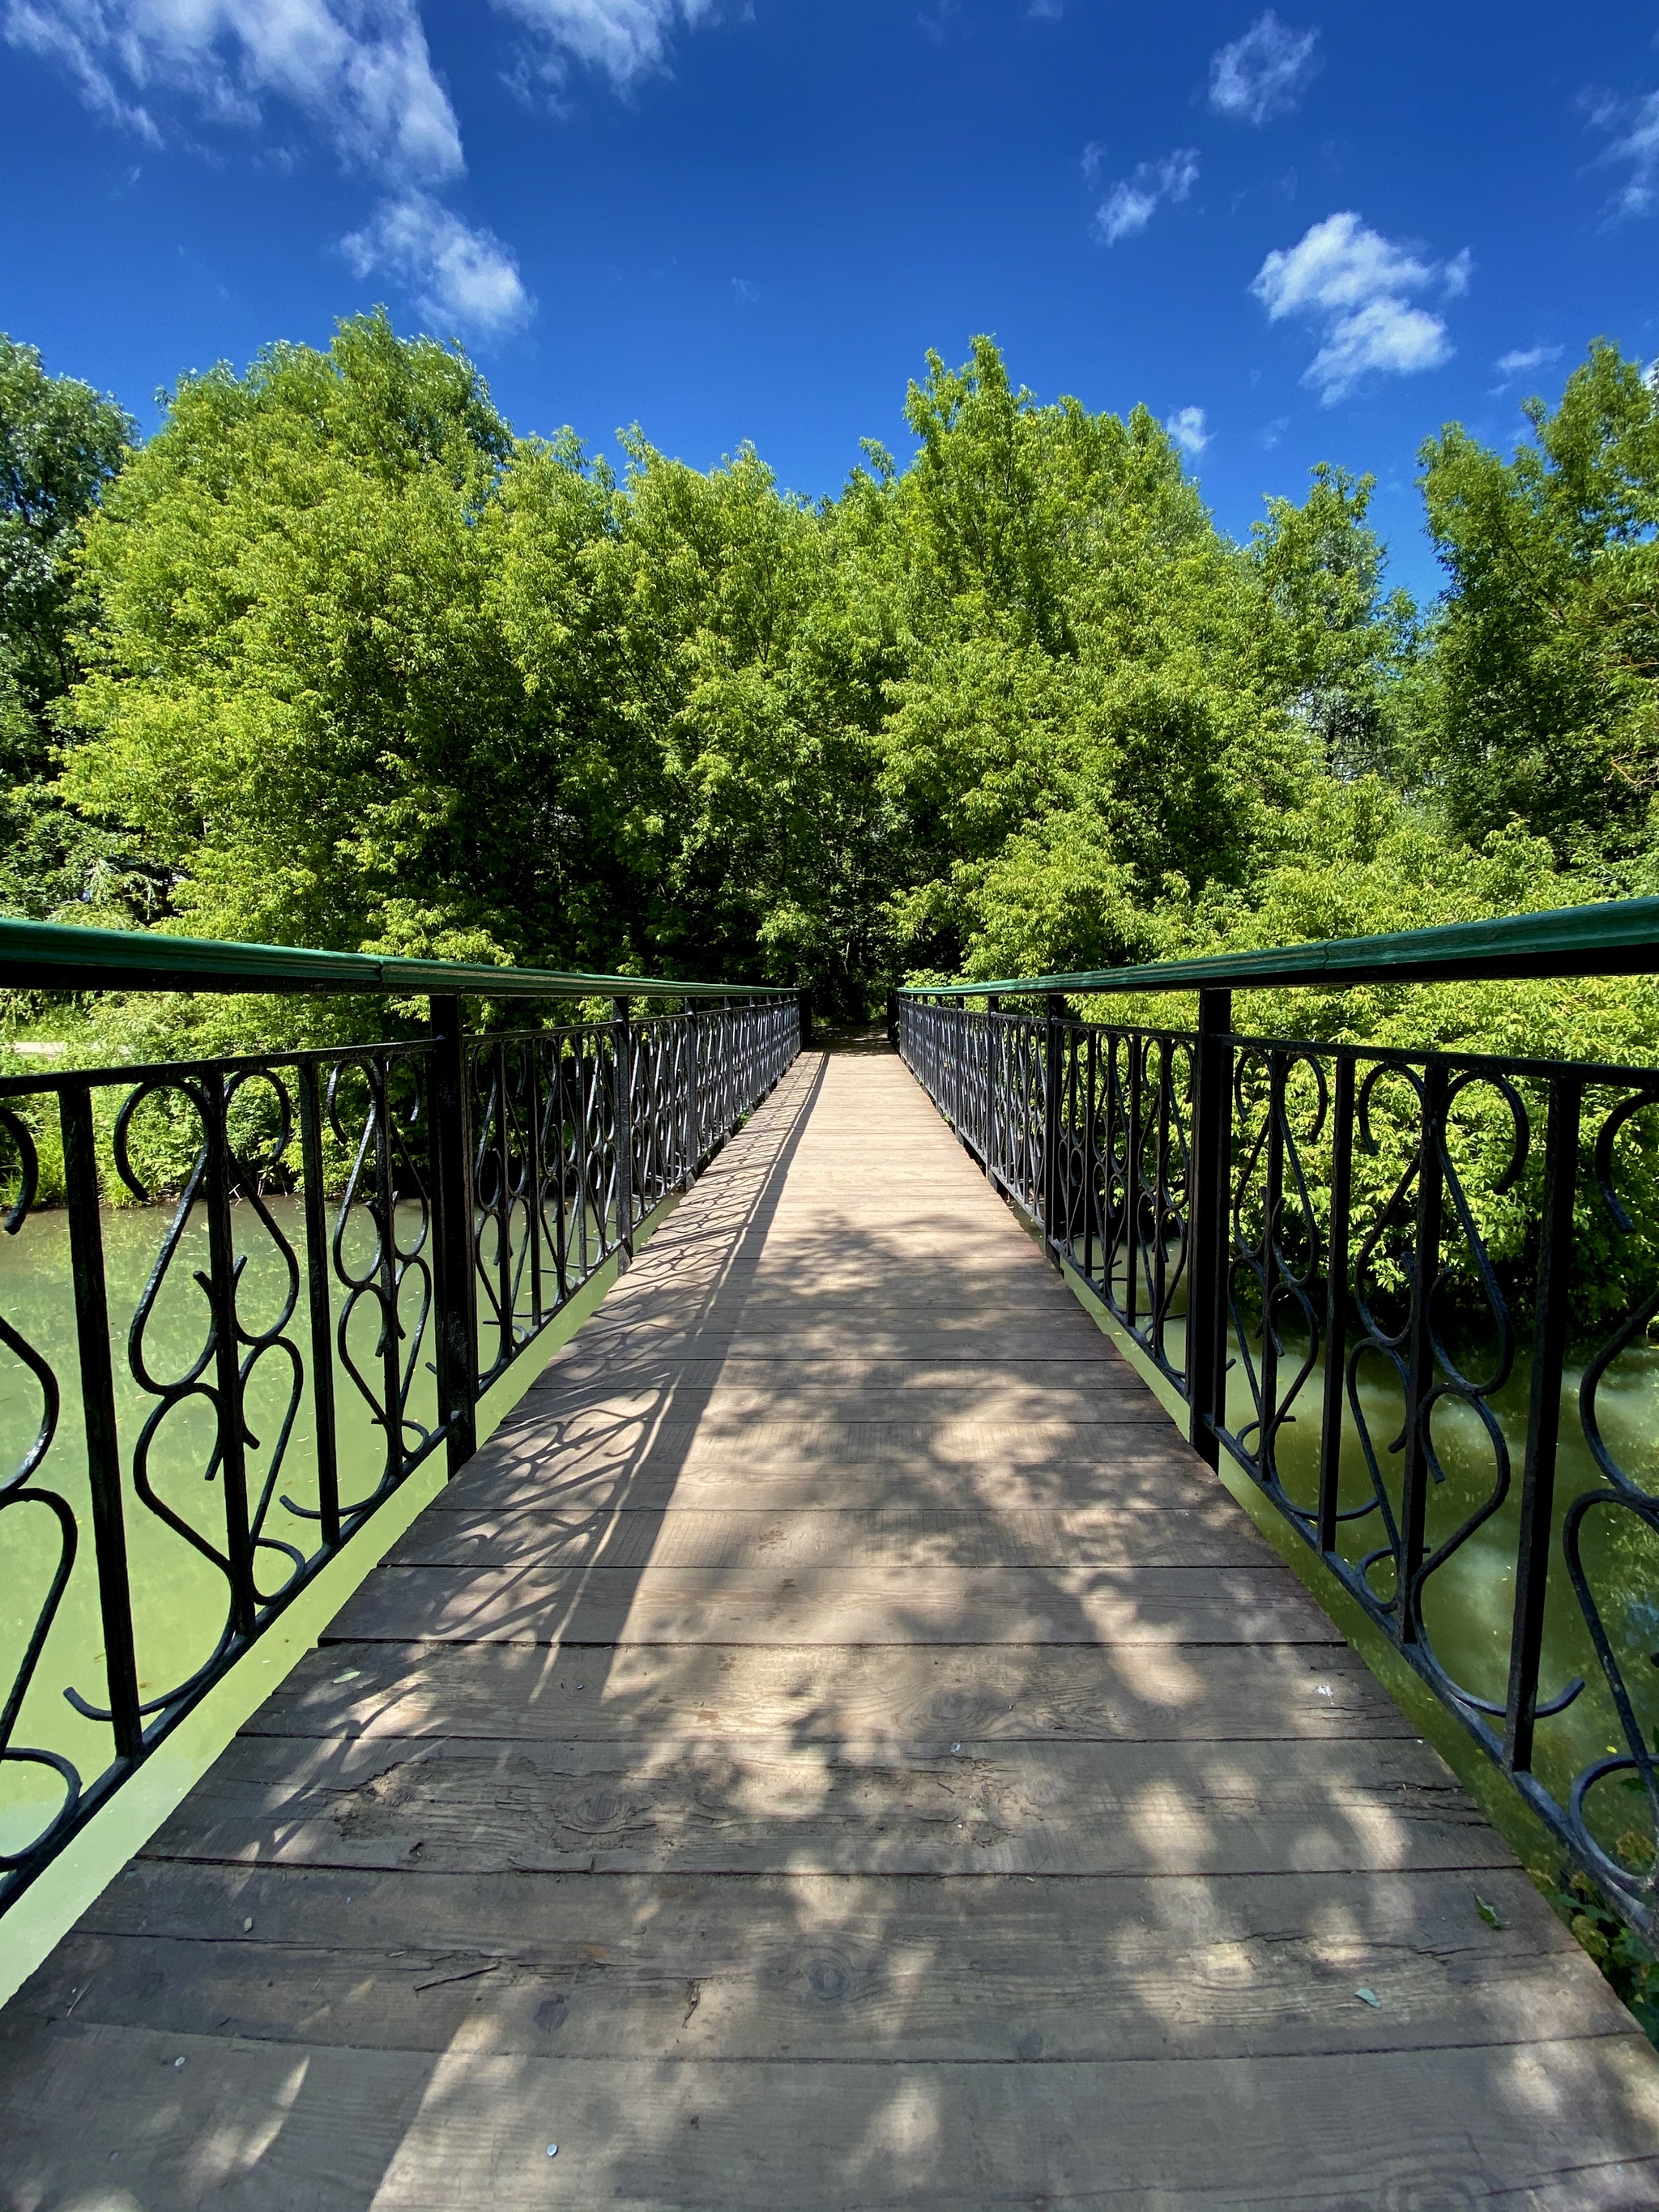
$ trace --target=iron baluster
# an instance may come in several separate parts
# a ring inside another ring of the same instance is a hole
[[[474,1200],[471,1167],[472,1154],[461,1000],[454,995],[434,995],[428,1000],[430,1030],[431,1175],[435,1213],[436,1351],[439,1419],[447,1437],[447,1472],[453,1479],[477,1449],[475,1407],[478,1387],[477,1296],[474,1267]]]
[[[110,1711],[116,1754],[122,1760],[136,1761],[143,1749],[124,1516],[120,1448],[114,1400],[100,1204],[100,1185],[90,1086],[78,1083],[64,1088],[59,1101],[92,1522]]]
[[[1266,1176],[1262,1219],[1261,1402],[1257,1433],[1258,1478],[1268,1486],[1277,1483],[1276,1448],[1278,1418],[1279,1360],[1278,1325],[1273,1309],[1280,1281],[1279,1236],[1283,1196],[1286,1061],[1284,1053],[1275,1050],[1267,1054],[1268,1090]]]
[[[1317,1546],[1323,1553],[1335,1552],[1343,1424],[1355,1081],[1355,1061],[1351,1053],[1337,1054],[1334,1074],[1331,1202],[1327,1256],[1327,1291],[1324,1332],[1324,1367],[1317,1516]]]
[[[314,1419],[320,1532],[325,1548],[332,1549],[340,1540],[339,1487],[327,1229],[318,1072],[314,1065],[307,1062],[296,1072],[301,1125],[302,1195],[305,1224],[307,1283],[312,1358],[312,1398]]]
[[[512,1249],[513,1203],[510,1139],[511,1133],[505,1044],[497,1039],[490,1052],[495,1104],[493,1180],[496,1224],[495,1273],[499,1349],[495,1364],[499,1370],[511,1362],[516,1346],[514,1312],[516,1299]]]
[[[1504,1719],[1504,1761],[1512,1771],[1531,1767],[1552,1534],[1555,1474],[1563,1378],[1570,1315],[1569,1293],[1583,1085],[1569,1076],[1550,1085],[1532,1374],[1516,1554],[1515,1598]]]
[[[222,1487],[234,1631],[245,1640],[253,1634],[257,1606],[248,1514],[237,1299],[240,1266],[235,1257],[230,1204],[232,1173],[222,1079],[213,1079],[203,1085],[207,1161],[205,1188],[210,1249],[209,1295],[214,1334],[218,1465]]]
[[[529,1243],[532,1334],[538,1330],[546,1316],[544,1304],[544,1239],[541,1200],[544,1176],[539,1041],[533,1039],[524,1047],[527,1097],[526,1112],[526,1160],[523,1180],[525,1194],[526,1234]]]
[[[1143,1184],[1141,1168],[1145,1040],[1136,1036],[1128,1042],[1129,1096],[1125,1133],[1124,1203],[1125,1280],[1124,1316],[1126,1326],[1133,1333],[1139,1312],[1139,1290],[1141,1268],[1141,1197]]]
[[[1187,1369],[1190,1437],[1195,1449],[1212,1468],[1219,1466],[1220,1431],[1225,1424],[1227,1237],[1230,1215],[1231,1093],[1231,991],[1200,990],[1194,1091],[1192,1249]]]
[[[683,1061],[684,1098],[683,1188],[689,1188],[699,1166],[700,1152],[697,1133],[697,1108],[699,1064],[698,1016],[695,1003],[687,1002],[683,1015]]]
[[[1443,1179],[1442,1155],[1449,1081],[1443,1060],[1430,1061],[1422,1092],[1416,1231],[1411,1266],[1411,1322],[1397,1589],[1401,1638],[1407,1644],[1417,1641],[1419,1634],[1416,1583],[1423,1560],[1429,1459],[1426,1425],[1431,1415],[1435,1360],[1431,1304],[1439,1274]]]
[[[1060,1091],[1060,1042],[1065,1001],[1059,994],[1048,994],[1044,1001],[1043,1103],[1041,1216],[1046,1248],[1052,1261],[1058,1266],[1057,1233],[1059,1212]]]
[[[613,1000],[616,1193],[617,1241],[626,1260],[632,1258],[633,1201],[632,1056],[629,998],[621,995]]]

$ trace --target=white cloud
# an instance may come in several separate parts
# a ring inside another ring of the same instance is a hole
[[[556,79],[562,78],[572,60],[605,76],[618,90],[665,64],[670,38],[678,27],[695,27],[712,15],[715,0],[495,0],[495,4],[524,22],[544,43],[546,72]]]
[[[1182,408],[1166,420],[1165,428],[1171,438],[1190,457],[1195,459],[1204,451],[1210,441],[1206,429],[1206,410],[1200,406],[1189,405]]]
[[[1317,69],[1316,52],[1318,30],[1292,31],[1269,8],[1235,41],[1220,48],[1212,56],[1209,101],[1214,111],[1258,126],[1291,112]]]
[[[1155,161],[1139,163],[1129,178],[1115,183],[1097,212],[1093,224],[1094,235],[1109,246],[1144,230],[1161,202],[1184,202],[1199,174],[1199,156],[1194,149],[1179,149]]]
[[[410,289],[422,312],[450,328],[495,336],[521,325],[533,306],[508,247],[441,205],[426,188],[458,179],[465,167],[456,114],[432,64],[416,0],[4,0],[6,38],[64,66],[94,109],[161,143],[179,115],[254,132],[269,127],[279,108],[298,113],[343,164],[374,177],[388,193],[368,223],[342,242],[347,260],[358,276],[383,272]]]
[[[415,0],[8,0],[3,27],[9,42],[58,62],[75,78],[93,108],[159,143],[164,134],[156,110],[174,100],[215,125],[257,129],[274,100],[297,109],[345,162],[399,181],[436,182],[459,173],[464,166],[459,128],[447,94],[434,74]]]
[[[1559,359],[1562,347],[1537,344],[1528,348],[1512,350],[1499,358],[1494,365],[1498,373],[1507,377],[1526,374]]]
[[[1304,376],[1328,405],[1344,398],[1366,373],[1413,374],[1440,365],[1452,354],[1444,323],[1437,315],[1408,302],[1408,295],[1436,285],[1451,297],[1467,289],[1471,264],[1466,252],[1443,265],[1431,263],[1366,227],[1355,212],[1340,212],[1311,227],[1297,246],[1269,253],[1249,288],[1275,322],[1294,313],[1321,324],[1325,341]]]
[[[1627,165],[1630,173],[1613,200],[1614,215],[1638,216],[1650,213],[1659,203],[1659,90],[1632,100],[1603,99],[1589,104],[1589,119],[1595,126],[1613,135],[1601,159],[1605,165]]]
[[[413,191],[382,204],[368,226],[341,241],[347,259],[360,279],[375,272],[389,274],[412,290],[422,312],[449,326],[493,337],[512,331],[526,320],[533,307],[509,250],[489,231],[473,228],[426,193]]]
[[[741,306],[753,305],[758,301],[760,295],[758,289],[751,280],[734,276],[731,280],[732,291],[735,301]]]

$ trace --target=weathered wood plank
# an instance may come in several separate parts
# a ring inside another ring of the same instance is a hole
[[[1408,1737],[1417,1732],[1345,1644],[1322,1646],[902,1647],[643,1646],[623,1649],[599,1662],[589,1652],[513,1644],[334,1644],[307,1658],[246,1725],[245,1735],[443,1736],[611,1742],[717,1730],[723,1740],[787,1735],[796,1741],[876,1744],[944,1751],[951,1741],[1194,1741],[1218,1742]]]
[[[387,1554],[389,1565],[412,1566],[603,1565],[616,1568],[860,1567],[1055,1569],[1264,1566],[1273,1556],[1258,1533],[1219,1492],[1205,1505],[1133,1515],[1107,1504],[999,1511],[946,1507],[806,1510],[653,1508],[606,1511],[548,1504],[503,1513],[489,1508],[422,1516]]]
[[[1625,2039],[1282,2058],[933,2065],[681,2063],[353,2050],[64,2025],[45,2030],[21,2019],[0,2030],[0,2112],[11,2208],[165,2208],[173,2212],[234,2203],[240,2212],[373,2204],[376,2212],[532,2211],[550,2206],[671,2212],[694,2206],[753,2212],[862,2212],[1120,2203],[1171,2211],[1431,2212],[1477,2204],[1525,2212],[1647,2212],[1659,2192],[1659,2087],[1647,2055]]]
[[[238,1739],[146,1847],[146,1856],[394,1869],[419,1859],[423,1869],[470,1873],[514,1870],[858,1873],[1192,1874],[1505,1866],[1514,1859],[1433,1753],[1409,1740],[1211,1745],[1122,1742],[975,1745],[933,1755],[855,1745],[700,1740],[690,1731],[655,1746],[430,1739]]]
[[[696,1877],[386,1874],[145,1863],[117,1884],[20,1996],[20,2009],[45,2019],[438,2052],[452,2048],[629,2058],[1013,2060],[1036,2044],[1050,2061],[1297,2054],[1526,2041],[1545,2017],[1556,2036],[1634,2035],[1633,2022],[1518,1869],[1390,1875],[1364,1882],[1322,1874],[1222,1879]],[[1481,1922],[1476,1894],[1499,1912],[1499,1929]]]
[[[792,1576],[758,1569],[507,1569],[382,1566],[349,1598],[324,1640],[434,1638],[628,1644],[684,1643],[816,1644],[949,1643],[1055,1644],[1328,1642],[1329,1620],[1278,1562],[1271,1567],[1039,1570],[935,1568],[922,1576],[908,1568],[803,1569]]]

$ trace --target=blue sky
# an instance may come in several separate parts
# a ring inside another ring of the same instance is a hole
[[[1553,396],[1593,334],[1659,354],[1659,5],[1440,4],[1130,7],[1110,0],[0,0],[0,325],[154,421],[155,387],[279,337],[325,343],[335,318],[385,300],[400,326],[462,336],[520,430],[574,427],[602,449],[627,422],[698,466],[751,439],[790,487],[835,490],[870,435],[906,452],[902,400],[929,346],[959,362],[975,331],[994,333],[1018,381],[1102,409],[1145,403],[1178,429],[1222,526],[1243,535],[1267,491],[1298,496],[1316,459],[1372,471],[1399,580],[1434,589],[1413,480],[1419,441],[1450,417],[1507,446],[1528,390]]]

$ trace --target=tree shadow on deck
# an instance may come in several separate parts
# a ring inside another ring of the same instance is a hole
[[[886,1174],[879,1132],[913,1115],[908,1076],[848,1124],[812,1128],[834,1073],[822,1063],[764,1109],[460,1480],[414,1527],[331,1632],[9,2014],[6,2209],[581,2205],[1474,2205],[1511,2186],[1538,2205],[1650,2203],[1659,2124],[1650,2054],[1490,1831],[1030,1248],[945,1133]]]

